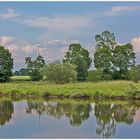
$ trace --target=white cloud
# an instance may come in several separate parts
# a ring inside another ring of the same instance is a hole
[[[136,62],[139,63],[140,63],[140,37],[136,37],[132,39],[132,42],[131,42],[134,48],[134,49],[136,56]]]
[[[6,12],[0,14],[0,18],[7,19],[15,18],[16,17],[20,15],[18,12],[17,14],[13,8],[7,8]]]
[[[25,19],[23,22],[24,24],[32,26],[37,27],[48,29],[55,30],[73,30],[79,28],[83,28],[91,26],[91,19],[87,16],[79,16],[73,15],[75,16],[69,15],[56,15],[58,16],[48,17],[38,17],[29,19]]]
[[[122,14],[122,12],[135,11],[139,11],[140,9],[140,7],[134,6],[115,6],[113,7],[108,11],[103,12],[104,15],[109,16],[117,16]]]
[[[132,43],[134,47],[134,50],[135,52],[140,54],[140,37],[136,37],[132,39]]]
[[[14,58],[14,69],[18,69],[22,67],[25,67],[24,60],[25,62],[25,57],[30,56],[34,58],[38,55],[38,49],[41,56],[42,55],[47,63],[50,63],[57,60],[61,60],[64,56],[66,52],[68,49],[69,44],[76,41],[58,40],[52,40],[44,42],[41,44],[31,44],[28,42],[20,40],[18,40],[15,38],[8,36],[0,36],[0,44],[4,45],[11,53],[13,58]]]

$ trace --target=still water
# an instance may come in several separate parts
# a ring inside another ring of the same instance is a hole
[[[4,98],[0,98],[0,138],[140,138],[140,101],[99,101],[63,100],[37,100],[33,99],[23,100],[13,100]]]

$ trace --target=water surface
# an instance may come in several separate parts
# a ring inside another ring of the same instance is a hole
[[[0,138],[140,138],[140,101],[90,101],[84,100],[86,101],[76,100],[78,101],[70,100],[35,100],[37,99],[20,100],[18,101],[4,98],[0,98]]]

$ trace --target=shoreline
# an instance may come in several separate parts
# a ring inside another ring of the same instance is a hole
[[[93,83],[93,82],[70,83],[69,84],[59,85],[53,83],[49,83],[44,81],[36,82],[28,81],[25,81],[21,82],[14,82],[4,83],[0,83],[0,96],[18,97],[37,98],[42,97],[52,99],[50,98],[56,99],[54,98],[63,99],[89,99],[106,99],[125,100],[129,100],[131,99],[136,100],[140,100],[140,83],[134,83],[131,81],[105,81]]]

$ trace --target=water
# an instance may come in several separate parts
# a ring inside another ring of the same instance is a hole
[[[18,101],[4,98],[0,98],[0,138],[140,138],[140,101],[90,101],[84,100],[86,101],[77,100],[79,101],[69,100],[41,100],[43,99],[35,100],[36,99],[20,100]]]

